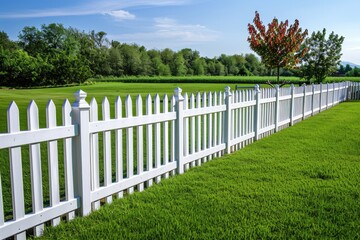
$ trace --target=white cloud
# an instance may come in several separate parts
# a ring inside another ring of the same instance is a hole
[[[110,11],[104,14],[109,15],[113,17],[117,20],[119,21],[126,20],[131,20],[136,18],[136,16],[126,11],[122,10],[117,10],[113,11]]]

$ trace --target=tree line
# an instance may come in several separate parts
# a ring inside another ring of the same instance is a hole
[[[199,75],[222,76],[234,76],[269,75],[269,71],[254,54],[236,55],[229,56],[224,54],[213,58],[201,57],[198,51],[186,48],[176,52],[168,48],[161,50],[148,50],[143,46],[135,44],[128,44],[108,39],[103,31],[98,32],[92,31],[88,33],[71,27],[66,28],[61,24],[52,23],[48,25],[42,25],[40,29],[33,27],[24,27],[20,33],[17,41],[11,41],[6,32],[0,31],[0,86],[19,87],[28,87],[50,85],[61,85],[77,83],[81,83],[92,77],[113,76],[117,77],[128,76],[192,76]]]
[[[149,50],[136,44],[128,44],[113,40],[109,40],[105,32],[91,31],[87,33],[71,27],[66,28],[61,24],[54,23],[46,25],[42,25],[40,29],[33,27],[24,27],[19,34],[17,42],[10,40],[6,32],[0,31],[0,86],[17,87],[51,86],[83,83],[92,77],[154,76],[273,76],[295,76],[312,81],[321,82],[329,75],[348,76],[360,76],[360,69],[340,65],[341,47],[344,38],[332,33],[326,39],[326,30],[315,32],[307,38],[307,30],[302,31],[297,20],[293,25],[288,26],[288,21],[280,22],[275,18],[267,27],[260,21],[260,15],[256,11],[253,23],[248,25],[250,46],[261,58],[261,62],[255,54],[222,55],[212,58],[202,57],[198,51],[187,48],[177,51],[167,48],[160,50],[153,49]]]

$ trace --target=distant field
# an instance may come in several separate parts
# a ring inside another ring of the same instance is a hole
[[[87,85],[67,87],[50,88],[28,89],[0,89],[0,132],[5,131],[6,121],[6,111],[11,101],[15,100],[20,110],[21,115],[25,117],[27,106],[31,100],[35,100],[39,107],[40,114],[45,114],[45,107],[50,98],[52,99],[58,108],[59,113],[62,112],[60,108],[64,100],[67,99],[72,103],[75,99],[73,95],[77,90],[81,89],[89,94],[86,99],[89,103],[94,96],[99,104],[105,95],[109,98],[110,103],[114,102],[117,96],[121,96],[123,98],[129,94],[134,97],[139,94],[144,97],[148,94],[154,95],[158,93],[161,97],[165,94],[172,96],[176,87],[180,87],[183,89],[183,93],[187,92],[190,93],[214,91],[224,91],[225,87],[229,86],[234,90],[236,84],[222,83],[216,83],[212,84],[204,83],[163,83],[159,84],[149,83],[134,83],[112,82],[98,82],[92,85]],[[254,84],[240,84],[244,87],[254,87]],[[26,118],[23,122],[24,127],[26,124]]]
[[[175,83],[249,83],[265,83],[270,80],[273,83],[277,81],[276,76],[197,76],[175,77],[162,77],[110,77],[98,78],[92,80],[99,82],[139,82],[166,83],[170,82]],[[360,81],[360,77],[328,77],[325,82],[353,81]],[[280,82],[290,82],[296,84],[301,84],[307,81],[303,79],[299,79],[298,77],[280,77]]]

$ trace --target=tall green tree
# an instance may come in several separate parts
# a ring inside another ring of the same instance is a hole
[[[91,61],[84,61],[84,58],[81,54],[81,44],[79,32],[72,29],[67,29],[61,24],[55,24],[54,23],[47,25],[42,25],[40,30],[34,27],[25,27],[19,35],[19,40],[18,44],[29,56],[39,60],[35,61],[39,66],[35,68],[31,73],[33,76],[26,77],[28,83],[22,85],[31,86],[38,85],[37,83],[41,82],[41,85],[54,85],[75,83],[79,83],[84,81],[88,78],[92,76],[92,71],[90,68]],[[39,75],[42,75],[42,81],[35,81]],[[19,54],[25,59],[29,59],[25,54]],[[93,59],[102,59],[99,54]],[[106,69],[103,65],[98,69]],[[19,73],[21,69],[25,69],[23,68],[18,68]],[[16,75],[11,75],[15,78],[16,78]]]
[[[135,75],[140,75],[142,66],[141,57],[140,50],[139,52],[139,47],[135,44],[131,45],[123,44],[121,47],[121,51],[122,57],[124,60],[124,74],[130,76]]]
[[[259,13],[255,11],[255,17],[253,20],[253,24],[248,23],[248,30],[249,34],[248,41],[252,50],[254,50],[261,58],[263,63],[269,67],[277,69],[277,80],[279,82],[280,68],[292,68],[298,64],[301,58],[306,52],[307,48],[300,48],[300,47],[308,33],[308,30],[303,31],[299,26],[299,22],[296,18],[295,23],[289,26],[288,20],[279,23],[278,19],[274,18],[271,23],[268,24],[268,28],[261,22]]]
[[[171,68],[173,77],[174,76],[185,76],[187,71],[186,65],[185,64],[185,60],[181,52],[179,52],[175,54],[174,60]]]
[[[342,55],[341,51],[342,49],[342,44],[344,40],[344,37],[338,35],[333,32],[326,39],[326,31],[325,27],[322,31],[314,32],[312,33],[311,37],[307,38],[302,48],[305,49],[305,48],[309,49],[303,58],[303,63],[301,68],[303,77],[309,80],[312,79],[319,83],[323,81],[326,77],[337,71],[338,66],[340,63],[340,59]]]
[[[43,60],[40,56],[34,57],[30,56],[25,50],[19,49],[12,51],[0,49],[0,86],[19,87],[28,87],[45,85],[48,78],[47,74],[52,68],[52,66]]]
[[[2,31],[0,31],[0,48],[8,50],[16,50],[18,48],[17,43],[9,39],[9,38],[6,32]]]
[[[46,46],[46,44],[43,38],[42,32],[34,26],[30,27],[29,28],[28,26],[23,28],[18,37],[19,38],[18,45],[31,56],[36,56],[37,54],[41,54],[45,52]]]
[[[116,47],[111,47],[109,50],[108,58],[107,60],[111,69],[111,75],[119,77],[123,75],[124,71],[123,67],[124,63],[124,61],[122,57],[120,52],[119,45],[114,46]]]

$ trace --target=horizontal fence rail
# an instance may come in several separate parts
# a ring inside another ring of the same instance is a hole
[[[134,99],[129,96],[122,100],[119,96],[111,106],[106,96],[99,105],[95,99],[91,99],[90,104],[86,101],[86,93],[80,90],[75,93],[76,100],[72,105],[66,100],[62,106],[62,124],[57,124],[56,105],[50,100],[46,108],[46,128],[39,128],[39,109],[33,100],[29,105],[27,111],[27,130],[20,130],[20,117],[19,110],[15,102],[10,103],[7,114],[8,133],[0,133],[0,150],[7,151],[8,158],[2,158],[0,163],[9,165],[8,176],[0,175],[0,239],[13,236],[19,239],[25,239],[27,235],[40,236],[48,222],[52,226],[57,226],[62,218],[73,219],[75,215],[84,216],[97,209],[104,203],[111,203],[113,199],[123,197],[124,193],[131,194],[136,190],[141,191],[170,176],[182,173],[192,167],[198,166],[214,158],[236,151],[253,142],[292,125],[346,100],[360,99],[360,83],[344,82],[343,83],[323,84],[284,88],[270,88],[260,89],[258,85],[254,89],[232,90],[227,86],[224,92],[188,94],[182,94],[181,88],[176,88],[173,97],[148,96],[144,99],[139,95]],[[5,178],[10,179],[9,184],[5,185]]]

